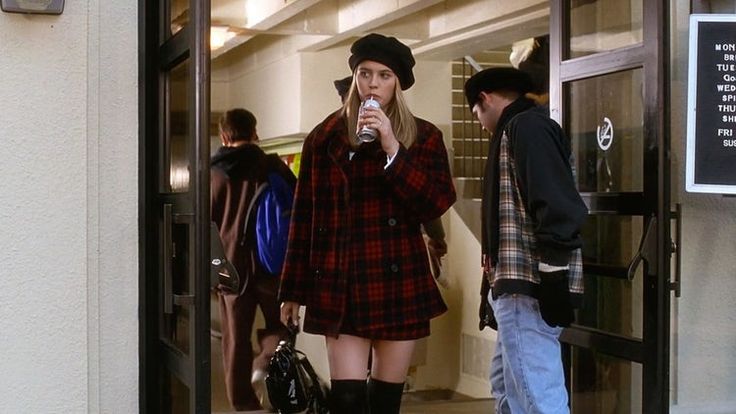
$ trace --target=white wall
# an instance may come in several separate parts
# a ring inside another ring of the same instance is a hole
[[[305,39],[298,36],[291,36],[278,40],[268,38],[256,38],[226,57],[222,62],[218,62],[218,90],[222,90],[221,82],[228,82],[228,108],[243,107],[253,112],[258,120],[258,133],[261,139],[298,135],[305,133],[304,112],[302,108],[303,80],[307,78],[302,72],[304,68],[303,56],[296,51],[304,45]],[[323,93],[334,91],[329,81],[320,92],[321,96],[327,96]],[[221,98],[216,97],[217,104],[222,104]],[[228,72],[225,77],[220,70]]]
[[[137,236],[137,15],[135,3],[104,0],[100,2],[67,2],[62,16],[34,16],[0,13],[0,67],[3,75],[0,79],[0,134],[5,151],[0,160],[0,252],[0,333],[0,391],[1,411],[35,413],[136,412],[138,407]]]
[[[137,2],[112,0],[103,0],[90,3],[88,47],[90,66],[88,84],[88,123],[90,127],[87,136],[88,178],[88,246],[87,255],[90,265],[87,274],[90,343],[87,348],[90,365],[89,390],[91,403],[89,413],[133,413],[138,411],[138,359],[139,355],[138,282],[138,143],[138,45]],[[95,359],[99,361],[99,373],[94,372]],[[99,401],[99,408],[94,405],[95,396]],[[95,338],[96,325],[99,333]]]
[[[87,9],[80,5],[70,5],[62,17],[28,17],[0,13],[2,72],[0,87],[3,104],[0,134],[3,138],[4,156],[0,158],[2,173],[0,196],[2,237],[0,241],[2,256],[0,287],[0,329],[2,333],[0,371],[4,373],[0,393],[0,400],[10,412],[83,411],[87,405],[86,374],[87,370],[86,247],[86,174],[86,99],[87,75],[86,20]],[[64,102],[76,102],[67,107]]]
[[[673,413],[736,413],[736,397],[733,392],[736,387],[736,249],[736,238],[732,235],[736,229],[736,198],[684,192],[685,162],[689,1],[679,0],[672,5],[673,17],[672,29],[671,100],[672,114],[671,129],[673,161],[672,166],[672,200],[683,204],[682,231],[682,298],[673,300],[672,365],[672,391]]]
[[[328,115],[341,107],[341,100],[334,86],[334,80],[343,78],[351,74],[347,60],[349,55],[349,45],[342,47],[336,47],[318,52],[301,54],[302,59],[301,70],[299,76],[301,83],[300,97],[301,109],[300,129],[308,134],[311,130]]]

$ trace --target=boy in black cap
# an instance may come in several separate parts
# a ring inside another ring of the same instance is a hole
[[[573,308],[580,303],[583,291],[580,229],[587,214],[587,209],[576,189],[570,162],[571,152],[570,145],[561,128],[524,95],[534,87],[528,74],[513,68],[491,68],[475,74],[465,83],[465,93],[469,106],[483,127],[492,134],[485,173],[482,204],[482,259],[484,274],[481,292],[481,330],[486,324],[498,330],[496,349],[491,365],[491,385],[497,413],[569,413],[558,339],[562,329],[573,321]]]

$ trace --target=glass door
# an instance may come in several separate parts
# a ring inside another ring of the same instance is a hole
[[[669,382],[670,234],[669,141],[666,135],[667,115],[665,52],[667,2],[636,0],[569,0],[551,2],[551,113],[567,132],[572,142],[578,187],[591,211],[583,230],[585,283],[584,307],[578,313],[577,324],[565,330],[562,337],[572,413],[667,413],[669,405]]]
[[[140,6],[140,162],[141,298],[141,413],[210,413],[209,278],[209,1],[177,0],[141,1]]]

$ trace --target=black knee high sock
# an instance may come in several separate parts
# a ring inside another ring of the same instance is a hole
[[[366,414],[367,386],[366,380],[331,380],[331,388],[329,396],[330,403],[330,414]]]
[[[370,410],[369,414],[400,414],[401,398],[403,393],[404,383],[392,383],[370,378],[368,382],[368,399]]]

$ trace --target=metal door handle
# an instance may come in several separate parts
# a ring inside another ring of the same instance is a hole
[[[670,216],[676,220],[676,241],[671,243],[671,252],[677,255],[675,263],[675,267],[674,280],[671,280],[670,285],[670,289],[674,291],[675,297],[679,298],[681,295],[681,253],[682,231],[682,207],[681,203],[676,203],[676,211]]]
[[[173,314],[173,294],[172,271],[173,248],[172,233],[172,204],[163,204],[163,227],[162,231],[163,235],[163,252],[162,256],[163,262],[163,304],[164,312],[168,314]]]
[[[656,241],[657,221],[656,217],[652,216],[647,224],[645,231],[642,236],[638,250],[636,254],[632,259],[627,270],[627,277],[629,281],[633,280],[637,269],[642,261],[646,262],[647,266],[653,270],[656,275],[656,268],[657,264],[656,260],[652,260],[656,255],[657,250]]]
[[[172,295],[174,303],[179,306],[182,307],[190,307],[194,305],[194,295],[174,295],[176,294]]]

